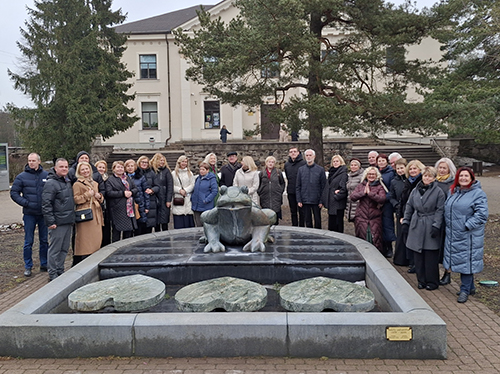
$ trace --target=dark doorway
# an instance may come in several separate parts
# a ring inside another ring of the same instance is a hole
[[[276,109],[278,105],[269,105],[261,105],[261,139],[269,139],[278,140],[279,136],[280,124],[274,123],[271,122],[270,114],[272,110]]]

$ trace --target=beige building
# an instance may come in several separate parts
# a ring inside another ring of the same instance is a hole
[[[278,139],[279,125],[269,124],[266,118],[266,106],[249,109],[243,106],[232,107],[223,103],[203,91],[201,86],[185,79],[185,71],[189,64],[180,56],[171,31],[180,27],[188,32],[198,26],[196,11],[199,6],[189,8],[118,26],[117,31],[128,35],[123,60],[128,70],[133,72],[131,93],[136,93],[136,99],[128,104],[135,109],[135,113],[140,119],[133,127],[107,140],[102,144],[112,144],[117,148],[148,148],[154,143],[158,147],[180,141],[215,140],[220,139],[220,130],[224,124],[232,134],[228,135],[228,140],[240,140],[244,138],[244,130],[254,130],[257,125],[265,125],[268,133],[263,138]],[[417,55],[422,58],[439,60],[440,54],[438,43],[432,40],[425,40],[421,45],[411,48],[407,53],[408,58],[413,58]],[[215,5],[203,6],[215,17],[219,17],[226,22],[235,17],[238,11],[232,4],[232,0],[225,0]],[[342,36],[332,30],[325,30],[332,41]],[[325,129],[325,137],[340,136]],[[301,133],[301,139],[307,138],[307,133]],[[275,98],[266,98],[271,104]],[[414,94],[409,95],[416,98]]]

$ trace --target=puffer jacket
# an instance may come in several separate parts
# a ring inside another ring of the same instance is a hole
[[[172,174],[173,182],[174,197],[182,197],[179,192],[183,188],[186,192],[186,196],[184,200],[184,205],[180,206],[172,205],[172,215],[193,215],[191,197],[194,189],[195,179],[192,173],[187,169],[178,169],[178,175],[175,170]]]
[[[48,176],[48,172],[44,170],[40,165],[37,170],[31,169],[27,163],[24,170],[15,179],[11,188],[10,193],[11,199],[19,205],[23,207],[23,214],[37,216],[42,215],[42,192]]]
[[[69,179],[70,178],[58,176],[52,167],[48,174],[48,177],[42,192],[42,210],[44,217],[45,224],[49,227],[53,225],[71,225],[75,223],[74,199],[72,185]]]
[[[141,217],[137,220],[142,223],[147,222],[147,215],[146,211],[149,211],[150,207],[150,197],[145,191],[148,186],[146,180],[141,171],[138,168],[134,173],[126,174],[131,178],[135,185],[137,189],[137,193],[134,199],[136,204],[137,202],[140,216]]]
[[[257,193],[260,199],[260,204],[262,208],[268,208],[272,210],[277,213],[281,212],[281,207],[283,199],[283,194],[285,187],[285,182],[282,173],[279,169],[274,168],[271,170],[270,179],[268,176],[266,169],[259,173],[259,186]]]
[[[391,183],[390,192],[390,201],[396,214],[398,219],[400,214],[399,210],[401,197],[405,186],[406,176],[404,175],[397,175],[397,173]]]
[[[328,210],[329,215],[337,215],[337,210],[343,210],[346,208],[347,196],[347,188],[346,186],[348,177],[347,172],[347,167],[344,165],[340,165],[337,169],[331,168],[327,183],[324,189],[321,202]],[[340,191],[336,195],[335,193],[336,189]]]
[[[476,180],[469,189],[461,189],[457,187],[451,195],[446,199],[444,218],[445,216],[446,232],[443,265],[446,269],[450,269],[454,272],[466,274],[472,274],[481,272],[483,268],[484,238],[485,225],[488,218],[488,208],[487,197],[481,187],[480,182]]]
[[[370,193],[366,195],[364,191],[367,183],[366,180],[358,184],[351,196],[351,200],[355,202],[358,201],[358,205],[356,209],[355,222],[355,233],[356,237],[367,240],[368,228],[370,228],[370,231],[373,245],[380,251],[382,251],[382,207],[386,199],[386,193],[379,181],[370,182]]]
[[[298,203],[307,204],[320,204],[322,193],[326,184],[326,178],[324,168],[315,163],[311,165],[306,164],[298,169],[296,184],[296,199]]]
[[[216,176],[212,173],[209,172],[204,176],[199,175],[196,179],[194,188],[192,196],[191,195],[192,209],[194,211],[203,212],[214,208],[215,198],[218,193],[218,186]]]
[[[156,177],[156,182],[159,187],[158,198],[157,224],[168,224],[170,220],[170,208],[166,206],[166,203],[172,201],[173,193],[173,181],[171,172],[169,168],[163,167],[158,170]]]
[[[406,242],[406,247],[421,254],[422,250],[439,250],[441,242],[440,236],[432,237],[431,233],[434,226],[438,231],[441,227],[443,218],[445,195],[435,182],[431,183],[422,196],[420,189],[423,185],[421,181],[410,195],[406,206],[403,224],[409,225],[409,230]]]
[[[287,181],[287,194],[296,195],[296,181],[299,168],[306,164],[306,162],[303,158],[300,152],[294,161],[290,156],[287,161],[284,168]]]
[[[147,218],[146,227],[155,227],[157,223],[158,196],[160,188],[157,184],[156,173],[150,168],[144,169],[137,167],[136,174],[139,170],[146,180],[147,188],[149,188],[154,192],[149,197],[150,202],[150,206],[149,211],[147,214]]]
[[[362,167],[358,171],[354,172],[348,172],[348,179],[346,184],[347,190],[347,204],[346,217],[349,222],[354,222],[355,214],[358,202],[355,202],[350,199],[351,194],[360,183],[361,183],[364,170]]]

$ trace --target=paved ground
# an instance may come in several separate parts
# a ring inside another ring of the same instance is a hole
[[[440,316],[447,323],[448,339],[448,358],[444,360],[388,360],[372,359],[366,360],[350,359],[267,357],[209,358],[122,358],[110,357],[102,358],[38,359],[0,358],[0,373],[178,373],[377,373],[500,373],[500,318],[473,297],[465,304],[457,304],[456,297],[458,286],[455,282],[432,292],[416,289],[416,277],[405,272],[407,267],[396,267],[402,275]],[[36,273],[33,278],[10,291],[0,295],[0,313],[8,309],[47,283],[46,274]],[[488,196],[491,214],[500,214],[498,177],[479,177]],[[7,192],[0,192],[0,206],[2,210],[1,223],[20,222],[21,211],[10,205]]]

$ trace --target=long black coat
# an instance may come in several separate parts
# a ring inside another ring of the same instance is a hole
[[[116,176],[112,173],[105,182],[107,203],[112,225],[117,231],[129,231],[137,229],[137,224],[135,216],[131,218],[127,216],[127,211],[126,207],[127,201],[125,194],[126,189],[120,178]],[[138,191],[134,183],[128,175],[127,180],[133,197],[137,196]]]
[[[159,189],[157,200],[158,205],[157,212],[157,224],[168,224],[170,219],[170,208],[166,206],[166,202],[171,202],[173,194],[173,180],[171,172],[168,168],[164,167],[159,169],[158,173],[156,175],[156,184],[158,185]]]
[[[259,187],[257,192],[260,198],[260,204],[262,208],[267,208],[271,209],[277,213],[281,212],[282,198],[285,187],[285,182],[281,171],[275,168],[273,168],[271,172],[271,177],[269,180],[266,170],[261,171],[259,175]]]
[[[328,210],[329,215],[337,215],[337,210],[343,210],[346,208],[347,198],[347,187],[346,187],[348,176],[347,171],[347,167],[344,165],[342,165],[336,169],[331,168],[329,176],[325,187],[323,191],[322,198],[321,202]],[[336,195],[335,193],[336,189],[340,191]]]
[[[303,158],[300,152],[294,161],[290,156],[285,164],[284,170],[287,180],[287,195],[293,194],[291,195],[296,195],[296,182],[298,171],[300,167],[306,164],[306,162]]]

